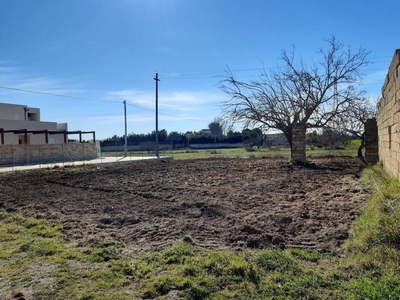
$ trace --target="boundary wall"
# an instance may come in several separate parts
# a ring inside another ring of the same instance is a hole
[[[400,49],[397,49],[389,68],[382,90],[382,97],[378,104],[377,116],[378,136],[379,159],[387,171],[393,176],[400,176],[400,94]]]
[[[42,163],[65,162],[81,161],[94,159],[99,157],[100,149],[99,143],[97,140],[96,143],[79,143],[57,144],[34,144],[0,145],[0,165],[16,165],[27,164]]]
[[[368,119],[365,124],[365,161],[369,164],[375,164],[379,162],[378,143],[378,133],[377,122],[376,118],[371,118],[373,119]]]

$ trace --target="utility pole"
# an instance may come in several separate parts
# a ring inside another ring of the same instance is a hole
[[[126,108],[126,100],[123,101],[124,105],[124,112],[125,128],[125,136],[124,153],[124,157],[128,156],[127,155],[127,125]]]
[[[155,111],[156,129],[155,135],[156,141],[156,157],[159,158],[159,140],[158,123],[158,83],[160,80],[158,77],[158,72],[156,72],[156,74],[154,78],[153,78],[156,82],[156,102]]]

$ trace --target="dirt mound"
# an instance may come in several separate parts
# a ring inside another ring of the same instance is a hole
[[[351,223],[358,215],[369,192],[359,179],[362,167],[356,158],[316,158],[312,167],[293,166],[282,159],[221,159],[166,161],[141,161],[124,164],[91,166],[9,173],[0,175],[0,207],[8,211],[16,212],[62,224],[66,238],[83,246],[100,244],[108,240],[123,245],[127,255],[163,247],[189,235],[195,244],[216,249],[236,249],[246,247],[258,248],[271,247],[295,247],[315,249],[321,251],[339,251],[342,244],[348,236]]]

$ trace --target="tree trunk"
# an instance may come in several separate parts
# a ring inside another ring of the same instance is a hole
[[[358,147],[358,152],[357,157],[361,159],[363,159],[362,150],[364,147],[365,146],[361,145]]]
[[[365,146],[365,139],[363,134],[363,137],[362,137],[360,146],[358,148],[358,152],[357,154],[358,158],[363,159],[362,150]]]
[[[292,130],[288,130],[284,132],[285,137],[286,137],[289,144],[290,149],[292,152]],[[272,144],[271,145],[272,147]]]
[[[364,163],[366,163],[366,161],[364,157],[363,156],[362,152],[363,148],[365,148],[366,145],[365,140],[365,133],[363,133],[361,137],[361,143],[359,147],[358,148],[357,153],[357,157]]]

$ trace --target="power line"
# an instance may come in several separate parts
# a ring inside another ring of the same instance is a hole
[[[159,112],[160,115],[163,115],[179,119],[198,122],[204,122],[199,120],[188,118],[175,116],[170,114]],[[132,104],[127,103],[126,105],[130,106],[144,110],[154,113],[156,111],[154,110],[145,108]]]
[[[44,95],[51,96],[60,97],[72,99],[101,102],[115,103],[120,104],[127,100],[119,101],[113,100],[97,99],[89,98],[74,96],[58,94],[46,92],[36,91],[17,88],[2,86],[0,86],[0,88],[14,91]],[[159,114],[179,119],[198,122],[203,122],[199,120],[182,117],[172,115],[160,112]],[[127,103],[125,104],[142,110],[143,110],[155,113],[155,110],[145,108],[134,104]]]
[[[171,72],[165,72],[166,74],[170,73],[170,75],[164,76],[163,79],[172,80],[193,80],[210,79],[218,77],[223,77],[225,70],[216,70],[214,71],[193,71]],[[234,73],[249,72],[253,72],[257,71],[262,72],[268,70],[273,70],[281,68],[278,66],[276,67],[265,67],[253,68],[233,69],[229,69]],[[384,63],[389,66],[390,60],[382,60],[380,61],[371,61],[370,65],[376,64],[376,65]],[[259,77],[259,75],[242,75],[237,78],[246,78]],[[369,71],[378,71],[382,69],[371,69],[368,67],[364,67]]]
[[[90,101],[103,102],[118,103],[122,103],[121,101],[98,99],[89,98],[74,96],[57,94],[46,92],[37,91],[21,89],[19,88],[14,88],[10,87],[0,86],[0,88],[5,89],[22,92],[38,94],[51,96],[67,98],[73,99]]]

